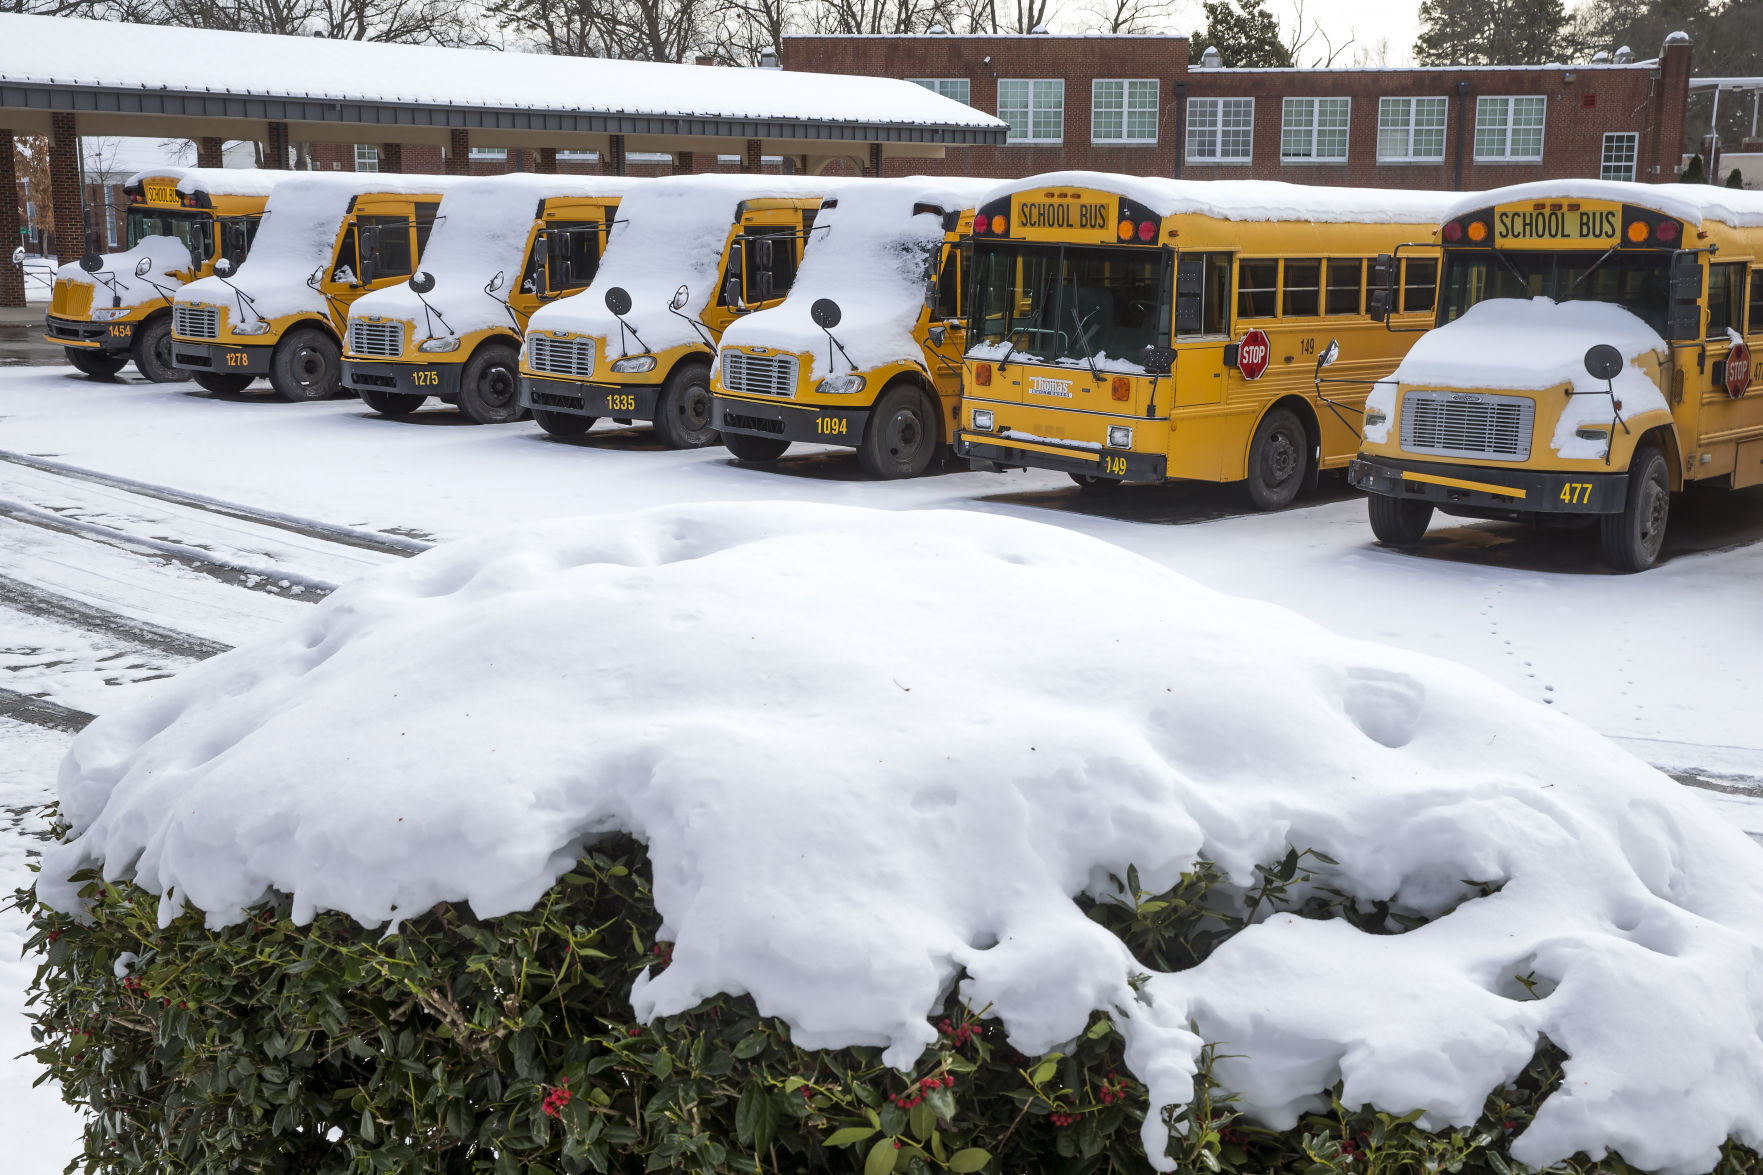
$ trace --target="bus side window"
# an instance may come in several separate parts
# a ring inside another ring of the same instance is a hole
[[[1314,316],[1319,314],[1322,271],[1322,262],[1317,259],[1285,260],[1281,317]]]
[[[1750,271],[1749,301],[1747,327],[1750,334],[1763,334],[1763,266]]]
[[[412,250],[411,221],[402,216],[364,217],[359,223],[377,227],[378,250],[374,260],[374,277],[376,281],[389,277],[409,277],[414,271]]]
[[[332,268],[332,280],[340,282],[353,282],[358,280],[357,276],[359,268],[356,240],[356,226],[352,221],[344,231],[338,247],[335,262]]]
[[[937,297],[933,317],[943,320],[961,318],[961,296],[960,249],[946,246],[943,263],[939,274]]]
[[[415,206],[414,215],[416,242],[416,254],[419,259],[425,247],[437,217],[438,202],[417,202]]]
[[[1224,335],[1227,331],[1227,315],[1230,298],[1231,255],[1227,253],[1185,254],[1178,256],[1176,276],[1175,331],[1177,336]]]
[[[1362,294],[1365,259],[1343,259],[1335,258],[1328,260],[1326,268],[1326,289],[1324,313],[1328,315],[1357,315],[1362,313]]]
[[[1270,260],[1239,260],[1238,267],[1237,317],[1241,319],[1252,318],[1272,318],[1276,314],[1278,286],[1278,261]]]
[[[1744,263],[1722,263],[1711,265],[1707,296],[1708,314],[1707,339],[1725,339],[1728,328],[1735,328],[1739,325],[1738,314],[1744,303]]]
[[[1404,259],[1403,263],[1401,313],[1431,312],[1435,307],[1438,270],[1437,259]]]

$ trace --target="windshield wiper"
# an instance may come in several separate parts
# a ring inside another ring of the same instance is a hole
[[[1567,293],[1571,293],[1588,277],[1617,251],[1616,245],[1612,247],[1570,284]]]
[[[1081,318],[1075,305],[1069,309],[1073,320],[1077,338],[1084,351],[1093,380],[1098,383],[1102,382],[1103,378],[1097,368],[1095,354],[1087,339]]]
[[[998,369],[1001,373],[1006,367],[1011,355],[1015,352],[1016,346],[1013,340],[1006,338],[1006,344],[1007,348],[1005,354],[998,361]]]

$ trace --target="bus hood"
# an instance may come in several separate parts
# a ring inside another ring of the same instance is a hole
[[[188,247],[172,236],[147,236],[129,250],[104,255],[101,273],[113,278],[122,306],[135,306],[159,300],[162,295],[148,279],[174,293],[194,267]],[[110,293],[110,285],[75,262],[59,266],[55,280],[95,286],[94,306],[107,306],[106,296]],[[151,262],[146,277],[136,277],[135,270],[143,258]]]

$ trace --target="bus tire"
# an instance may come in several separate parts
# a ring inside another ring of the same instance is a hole
[[[356,393],[366,406],[375,413],[387,417],[404,417],[416,412],[429,398],[424,394],[392,392],[378,389],[357,388]]]
[[[115,376],[128,361],[127,356],[97,352],[92,352],[71,348],[63,348],[67,359],[75,369],[88,376],[96,378],[109,378]]]
[[[1374,493],[1367,496],[1369,522],[1375,537],[1381,545],[1394,548],[1408,548],[1418,545],[1422,540],[1435,510],[1431,503],[1420,499],[1395,497]]]
[[[534,408],[532,412],[532,418],[547,435],[566,439],[580,437],[590,430],[597,418],[592,416],[555,412]]]
[[[1656,561],[1662,548],[1668,520],[1670,497],[1669,475],[1664,455],[1650,443],[1637,451],[1630,465],[1627,498],[1621,513],[1600,515],[1600,541],[1605,560],[1616,571],[1627,573],[1645,570]]]
[[[1089,493],[1105,493],[1119,488],[1123,483],[1121,479],[1103,477],[1095,475],[1076,473],[1068,473],[1069,477],[1082,492]]]
[[[872,412],[857,451],[861,467],[873,477],[887,480],[919,476],[924,472],[936,454],[938,441],[937,414],[928,397],[917,387],[901,384],[884,393]]]
[[[710,389],[708,368],[698,363],[688,363],[675,368],[657,402],[653,424],[656,434],[667,447],[675,449],[695,449],[714,443],[720,434],[711,425],[712,399]]]
[[[524,418],[526,410],[520,405],[518,359],[516,349],[505,345],[491,344],[478,349],[466,363],[462,371],[458,399],[459,410],[472,421],[481,424],[510,423]]]
[[[131,346],[131,355],[139,373],[152,382],[184,382],[191,379],[192,372],[173,366],[172,359],[171,321],[169,315],[161,314],[145,323],[134,335]]]
[[[1290,409],[1274,408],[1263,417],[1251,442],[1246,483],[1251,503],[1259,511],[1275,511],[1289,506],[1303,485],[1308,469],[1309,439],[1302,423]]]
[[[277,395],[291,402],[309,402],[331,398],[340,388],[340,350],[336,342],[326,333],[314,327],[302,327],[289,332],[275,349],[270,366],[270,382]]]
[[[207,392],[219,394],[233,394],[244,391],[252,382],[254,377],[248,374],[240,373],[214,372],[197,371],[192,373],[196,384]]]
[[[791,442],[787,440],[726,431],[721,434],[722,441],[732,456],[741,461],[753,463],[769,463],[778,459],[788,450]]]

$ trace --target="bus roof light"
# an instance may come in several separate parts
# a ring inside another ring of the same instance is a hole
[[[1448,243],[1456,243],[1463,238],[1463,225],[1457,221],[1452,221],[1445,224],[1442,231],[1443,239]]]
[[[1157,224],[1153,221],[1147,220],[1139,223],[1137,236],[1141,242],[1149,242],[1155,239]]]
[[[1123,220],[1118,223],[1117,231],[1119,239],[1123,242],[1130,241],[1133,235],[1135,226],[1131,220]]]
[[[991,220],[991,231],[995,234],[1004,234],[1007,230],[1007,221],[1003,215],[994,215]]]
[[[1655,227],[1654,234],[1657,240],[1663,243],[1670,243],[1678,240],[1678,224],[1673,220],[1663,220]]]
[[[1630,242],[1636,244],[1643,243],[1649,234],[1649,226],[1643,221],[1637,220],[1630,223],[1626,234]]]
[[[1478,244],[1483,242],[1488,238],[1489,230],[1486,221],[1471,221],[1467,228],[1467,235],[1471,241]]]

